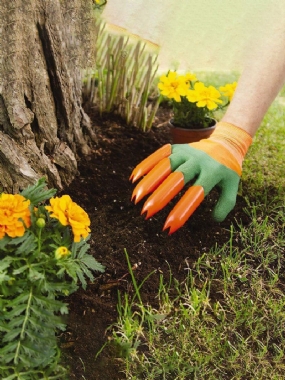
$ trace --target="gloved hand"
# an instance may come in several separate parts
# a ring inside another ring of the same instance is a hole
[[[218,186],[221,191],[219,199],[213,211],[213,218],[217,221],[223,221],[230,211],[234,208],[242,169],[242,162],[247,151],[252,142],[252,137],[243,129],[228,123],[220,122],[210,137],[194,143],[186,144],[165,145],[141,162],[133,171],[130,178],[134,182],[146,174],[147,174],[138,184],[133,191],[132,198],[136,204],[146,195],[153,192],[143,205],[142,214],[146,213],[146,220],[168,204],[173,197],[181,191],[185,184],[191,180],[196,179],[195,183],[184,194],[170,213],[165,223],[163,230],[169,229],[169,234],[173,233],[186,222],[213,187]]]

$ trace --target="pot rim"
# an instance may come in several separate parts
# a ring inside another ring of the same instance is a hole
[[[173,119],[170,119],[168,123],[171,128],[173,128],[181,130],[197,132],[198,131],[207,131],[212,130],[216,128],[216,124],[217,122],[214,118],[215,124],[212,126],[204,128],[194,128],[196,129],[189,128],[177,127],[172,123]]]

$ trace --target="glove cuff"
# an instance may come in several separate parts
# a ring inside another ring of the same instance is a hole
[[[225,122],[218,122],[214,131],[209,138],[209,140],[214,141],[222,145],[231,152],[236,159],[240,166],[241,166],[248,149],[252,142],[252,138],[246,131],[241,128],[229,123]]]

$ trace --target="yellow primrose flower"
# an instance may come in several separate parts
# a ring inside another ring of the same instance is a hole
[[[221,86],[219,89],[223,94],[224,96],[228,97],[231,102],[232,99],[237,86],[237,82],[234,82],[230,84],[226,84],[225,86]]]
[[[30,205],[30,201],[24,198],[22,195],[18,194],[15,195],[2,193],[0,196],[0,239],[2,239],[6,234],[11,237],[16,237],[23,236],[25,232],[25,228],[30,227],[31,223],[29,205]]]
[[[51,214],[50,216],[59,220],[60,223],[65,226],[70,225],[72,229],[74,237],[74,242],[80,242],[81,237],[86,238],[90,232],[90,220],[88,215],[81,207],[71,200],[70,195],[64,195],[61,197],[50,198],[50,206],[45,207]]]
[[[201,82],[197,82],[194,86],[194,94],[189,94],[188,92],[187,99],[192,102],[194,98],[195,99],[197,107],[206,107],[210,110],[214,110],[220,102],[221,104],[223,100],[219,99],[221,96],[220,92],[214,87],[212,86],[207,87]]]
[[[158,87],[160,90],[161,94],[169,98],[169,99],[173,99],[177,102],[181,102],[181,96],[185,96],[187,92],[188,88],[188,85],[186,81],[185,76],[178,76],[176,72],[174,72],[170,71],[167,75],[164,75],[160,77],[160,82],[158,83]]]
[[[61,246],[57,248],[55,252],[55,257],[57,260],[61,259],[70,255],[71,253],[65,246]]]

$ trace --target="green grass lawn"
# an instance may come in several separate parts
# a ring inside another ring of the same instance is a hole
[[[248,204],[246,211],[252,220],[249,225],[231,226],[231,237],[228,243],[203,254],[188,271],[188,275],[183,284],[178,284],[174,277],[170,283],[165,283],[162,276],[160,287],[157,291],[160,306],[156,309],[142,303],[139,294],[139,287],[133,279],[137,297],[132,300],[123,297],[118,308],[120,313],[118,321],[113,330],[113,337],[116,343],[120,345],[124,352],[125,369],[127,379],[155,379],[178,380],[188,379],[215,380],[236,379],[279,380],[284,378],[285,368],[285,299],[284,295],[285,279],[285,234],[284,230],[285,168],[284,164],[285,138],[284,98],[280,96],[270,108],[257,134],[244,162],[242,182],[239,191],[242,196],[247,198]],[[139,349],[142,341],[144,346],[143,350]]]

